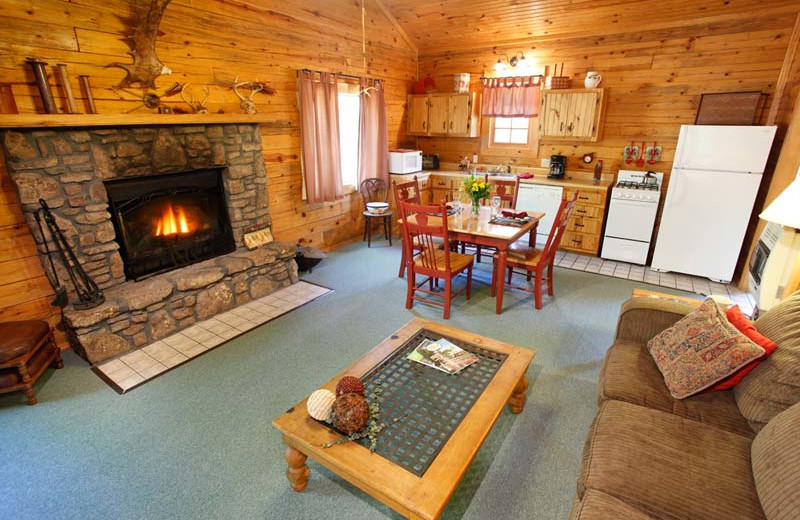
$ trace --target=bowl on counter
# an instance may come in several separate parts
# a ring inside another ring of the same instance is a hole
[[[382,214],[389,210],[389,203],[385,202],[370,202],[366,204],[367,211],[373,214]]]

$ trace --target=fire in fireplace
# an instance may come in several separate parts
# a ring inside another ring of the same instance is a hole
[[[110,180],[104,182],[109,198],[112,217],[127,279],[141,279],[151,275],[184,266],[233,251],[235,246],[221,179],[222,169],[208,169],[162,175]]]

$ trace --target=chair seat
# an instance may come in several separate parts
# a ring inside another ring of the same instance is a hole
[[[507,254],[507,264],[515,264],[523,266],[536,266],[542,257],[543,251],[539,249],[531,247],[519,242],[514,242],[509,248]],[[496,252],[493,256],[495,260],[499,257]]]
[[[26,321],[6,322],[0,323],[0,363],[4,363],[8,361],[26,354],[39,344],[44,337],[50,332],[50,328],[47,322],[40,320],[24,320]]]
[[[451,273],[458,273],[473,263],[474,259],[473,255],[450,252],[450,269]],[[435,252],[435,256],[437,265],[445,266],[445,253],[444,249],[437,249]],[[423,258],[417,257],[415,261],[416,266],[424,267],[422,259]]]

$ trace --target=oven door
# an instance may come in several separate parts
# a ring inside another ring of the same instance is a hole
[[[647,242],[651,240],[658,204],[653,202],[648,202],[616,199],[612,199],[610,205],[606,226],[605,236]]]

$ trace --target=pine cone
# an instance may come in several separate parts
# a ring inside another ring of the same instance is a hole
[[[348,393],[354,393],[363,396],[364,394],[364,385],[362,381],[356,377],[352,376],[344,376],[339,381],[336,387],[336,397]]]
[[[338,397],[334,404],[333,423],[336,428],[348,434],[352,434],[362,429],[368,422],[370,415],[369,406],[363,396],[353,393],[347,393]]]

